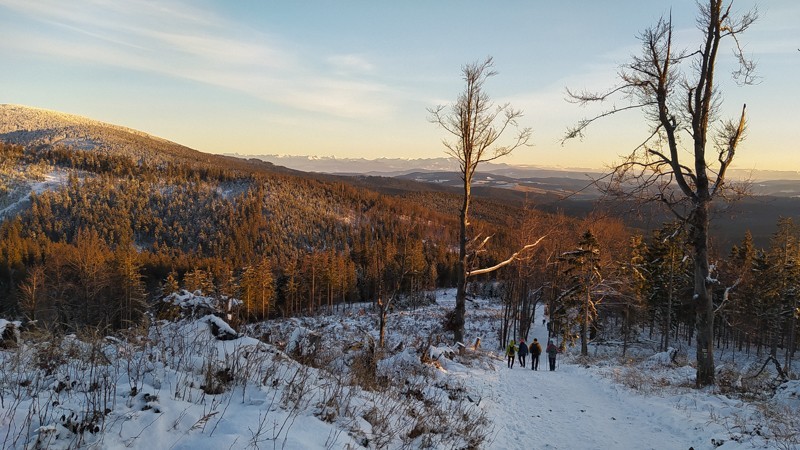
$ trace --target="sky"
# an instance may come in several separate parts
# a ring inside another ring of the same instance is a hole
[[[427,108],[451,104],[463,88],[461,66],[492,56],[497,73],[484,87],[497,104],[509,103],[525,113],[520,123],[533,129],[533,147],[520,149],[499,162],[563,168],[601,168],[618,160],[646,138],[648,127],[640,112],[628,112],[595,124],[584,139],[559,143],[568,127],[599,109],[584,109],[566,101],[566,89],[601,91],[615,85],[617,69],[639,51],[638,34],[671,11],[679,46],[697,48],[696,8],[694,0],[650,1],[635,0],[550,2],[528,1],[488,2],[476,1],[304,1],[300,2],[228,1],[0,0],[0,103],[20,104],[71,113],[144,131],[206,152],[221,153],[332,156],[343,158],[423,158],[444,156],[445,132],[430,122]],[[800,170],[796,102],[800,97],[796,76],[800,71],[800,3],[795,0],[737,0],[733,7],[741,12],[757,6],[761,17],[741,39],[747,54],[758,63],[758,84],[741,87],[728,80],[734,60],[729,47],[723,51],[719,62],[723,117],[737,117],[746,102],[750,131],[736,158],[735,169]]]

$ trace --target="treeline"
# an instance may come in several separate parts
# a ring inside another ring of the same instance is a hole
[[[722,299],[721,321],[729,326],[717,337],[727,346],[749,350],[754,346],[757,353],[767,352],[774,357],[780,357],[778,349],[783,349],[784,362],[788,367],[797,349],[798,320],[800,316],[800,228],[789,218],[780,218],[768,248],[754,248],[751,237],[748,233],[739,245],[733,247],[723,271],[729,281],[728,290],[718,292]]]
[[[789,218],[780,218],[768,248],[756,248],[749,232],[726,254],[719,252],[713,260],[714,269],[708,282],[713,284],[714,306],[716,312],[715,331],[717,348],[752,352],[759,356],[768,355],[782,359],[788,368],[797,350],[798,320],[800,316],[798,309],[798,288],[800,284],[800,230]],[[687,241],[687,231],[678,224],[669,224],[653,233],[650,239],[640,244],[634,254],[641,255],[641,263],[635,265],[636,257],[629,264],[636,267],[645,276],[641,291],[646,302],[645,316],[649,330],[660,329],[661,347],[665,349],[681,340],[690,345],[694,331],[694,308],[692,301],[694,267]]]
[[[584,220],[563,220],[555,225],[549,224],[550,233],[531,258],[509,268],[503,277],[509,280],[498,293],[507,301],[502,340],[527,335],[535,305],[544,304],[550,316],[549,332],[565,345],[580,345],[585,355],[588,341],[597,340],[620,344],[624,353],[632,342],[648,335],[663,351],[670,347],[691,349],[695,333],[695,306],[693,302],[693,260],[686,227],[679,223],[670,223],[645,235],[636,234],[616,219],[591,216]],[[800,228],[788,218],[779,220],[768,248],[756,248],[749,232],[728,253],[712,247],[714,272],[708,282],[714,285],[715,329],[716,345],[721,350],[737,350],[762,356],[771,355],[789,367],[797,349],[798,326],[800,318]]]

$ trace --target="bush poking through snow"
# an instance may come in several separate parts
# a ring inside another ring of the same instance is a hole
[[[798,409],[789,407],[785,405],[777,405],[770,401],[762,406],[761,411],[769,422],[769,428],[764,430],[757,430],[761,433],[771,442],[773,448],[789,450],[800,448],[800,425],[798,422]]]
[[[204,372],[204,382],[200,387],[203,392],[209,395],[216,395],[221,394],[226,391],[234,379],[230,368],[221,368],[210,360],[206,363],[206,368]]]
[[[212,315],[208,315],[200,319],[209,324],[211,333],[216,338],[223,341],[236,339],[239,337],[238,333],[223,320],[216,316]]]
[[[22,322],[17,321],[11,322],[4,319],[0,319],[0,349],[14,348],[18,345],[20,337],[19,330]]]
[[[792,380],[784,383],[777,388],[775,395],[772,400],[773,403],[791,409],[795,411],[795,417],[800,411],[800,380]]]
[[[350,368],[350,384],[372,391],[376,391],[380,390],[385,386],[384,377],[379,377],[377,369],[379,359],[379,353],[374,340],[370,340],[361,350],[357,351],[351,361]]]

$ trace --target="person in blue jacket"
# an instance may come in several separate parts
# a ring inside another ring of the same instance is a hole
[[[528,353],[528,349],[527,345],[524,340],[525,339],[520,339],[519,344],[518,351],[518,355],[521,367],[525,368],[526,364],[526,357]]]

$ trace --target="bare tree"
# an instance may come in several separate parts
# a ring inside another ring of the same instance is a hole
[[[35,322],[41,318],[41,311],[43,308],[45,288],[45,272],[43,266],[37,265],[29,269],[27,278],[20,284],[19,289],[21,298],[20,301],[20,307],[23,313],[29,321]]]
[[[454,338],[456,342],[463,342],[465,318],[466,284],[468,276],[490,272],[511,263],[520,253],[515,253],[511,258],[491,268],[470,270],[468,263],[468,243],[469,209],[471,198],[471,186],[473,177],[480,163],[494,160],[509,154],[517,148],[528,145],[533,131],[529,128],[519,128],[517,120],[523,116],[522,111],[514,109],[507,103],[496,107],[484,89],[484,84],[487,79],[497,74],[493,69],[493,59],[489,56],[482,62],[474,62],[461,67],[466,86],[452,106],[439,106],[428,109],[431,122],[437,124],[453,136],[452,140],[442,140],[447,154],[458,160],[463,184],[463,201],[460,212],[459,251],[456,305],[453,315]],[[512,127],[516,132],[506,145],[502,145],[499,141],[504,132]]]
[[[113,286],[110,300],[114,301],[116,309],[113,313],[115,326],[122,329],[129,328],[137,323],[147,309],[147,296],[145,284],[141,276],[142,264],[139,255],[131,242],[127,242],[118,246],[113,257],[111,282]],[[111,304],[109,309],[113,309]]]
[[[72,325],[76,330],[86,326],[105,328],[109,326],[111,312],[106,303],[108,289],[112,284],[109,270],[111,254],[107,244],[94,229],[80,229],[75,239],[75,250],[69,255],[68,266],[73,276],[75,289],[69,314],[73,315]]]
[[[615,167],[606,187],[606,192],[639,199],[662,202],[681,220],[689,226],[694,255],[694,302],[696,310],[697,344],[697,387],[714,384],[713,332],[714,310],[708,250],[709,213],[711,201],[720,196],[726,181],[726,173],[745,134],[745,106],[737,120],[720,121],[717,116],[721,102],[715,81],[717,61],[721,42],[730,40],[739,64],[733,76],[741,84],[753,83],[754,64],[744,56],[738,37],[756,21],[758,11],[752,10],[740,15],[732,11],[732,1],[716,0],[699,1],[698,28],[703,32],[703,39],[696,51],[676,52],[673,46],[673,27],[671,19],[663,19],[641,34],[642,53],[624,66],[620,74],[621,84],[605,93],[568,92],[571,99],[580,104],[607,100],[617,95],[624,95],[630,102],[581,121],[567,132],[565,139],[580,137],[588,126],[596,120],[624,110],[642,109],[652,125],[649,137],[620,164]],[[689,140],[681,141],[682,135],[687,135]],[[715,150],[713,158],[709,146]]]

